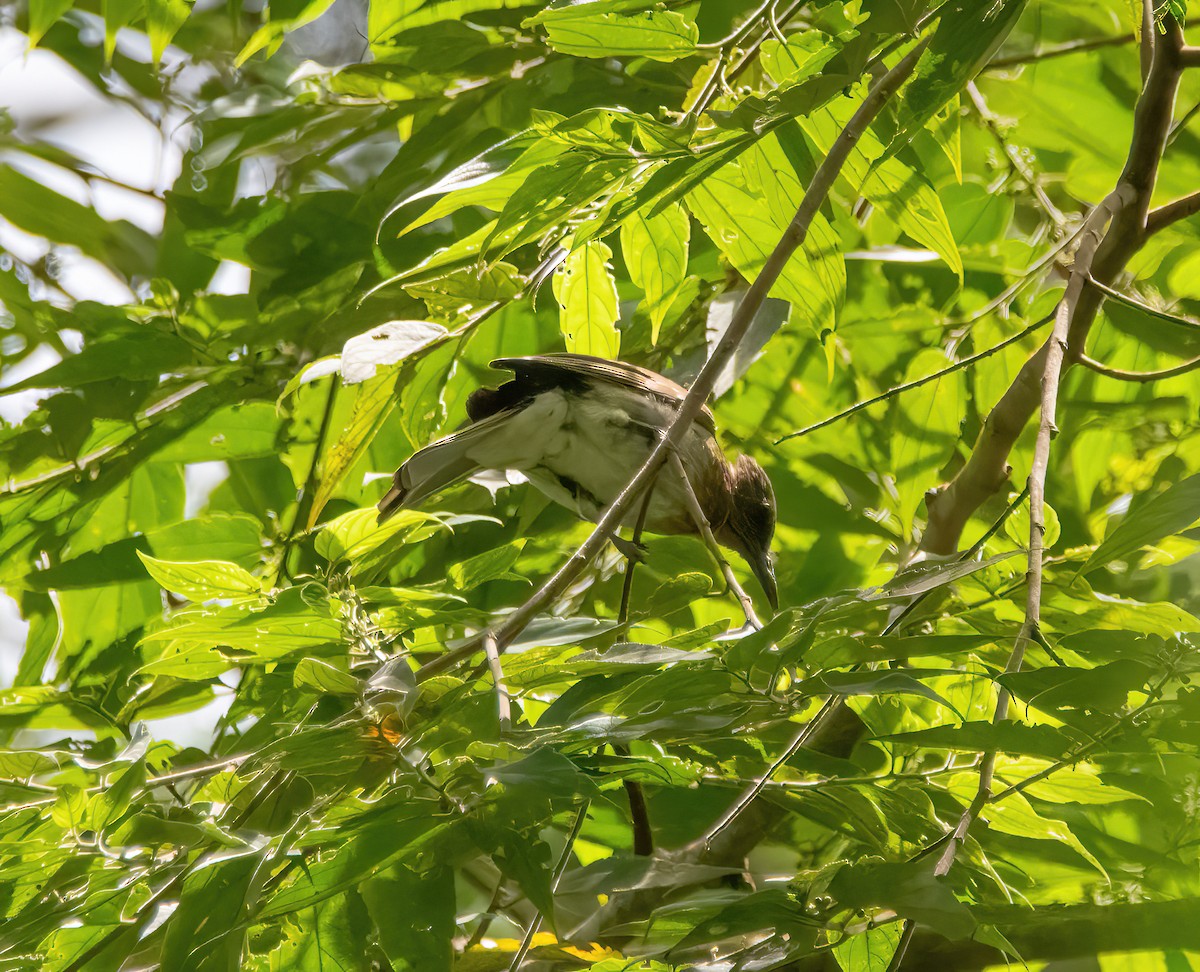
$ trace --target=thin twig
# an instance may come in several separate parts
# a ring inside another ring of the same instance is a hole
[[[634,855],[649,856],[653,853],[654,841],[644,789],[639,781],[624,778],[622,782],[626,792],[630,813]],[[627,622],[631,598],[633,577],[638,560],[630,556],[627,560],[617,624],[623,629]],[[657,476],[649,486],[642,501],[632,535],[632,543],[635,549],[639,546],[650,504],[657,484]],[[614,750],[621,755],[629,756],[628,746],[614,744]]]
[[[994,354],[1038,330],[1053,319],[1053,314],[1050,314],[997,344],[929,375],[895,386],[869,399],[861,401],[834,415],[801,429],[783,436],[773,443],[777,445],[794,438],[805,436],[839,421],[867,408],[966,368]]]
[[[500,903],[500,899],[505,885],[506,877],[502,872],[497,881],[493,894],[485,911],[480,917],[479,923],[462,950],[464,954],[471,951],[485,936],[495,917]]]
[[[1189,217],[1200,211],[1200,190],[1150,211],[1147,216],[1145,230],[1146,235],[1152,235],[1164,229],[1178,221]]]
[[[983,68],[984,72],[997,70],[1109,47],[1126,45],[1137,40],[1134,32],[1117,36],[1076,41],[1053,47],[1001,57],[994,58]]]
[[[558,861],[552,874],[550,886],[552,892],[556,891],[570,858],[573,846],[582,828],[590,802],[585,800],[578,810]],[[539,912],[530,923],[509,968],[509,972],[518,972],[532,944],[533,939],[542,924],[543,916]]]
[[[756,614],[751,600],[736,578],[728,561],[722,554],[703,509],[699,502],[682,462],[677,453],[673,451],[671,455],[671,461],[683,485],[685,498],[692,518],[706,545],[716,561],[729,588],[739,602],[747,625],[757,630],[761,629],[762,625]]]
[[[741,793],[738,798],[706,832],[700,842],[705,847],[709,846],[755,801],[774,776],[809,740],[824,724],[841,704],[837,696],[829,696],[815,715],[798,730],[784,750],[768,767],[760,778],[756,780]]]
[[[1129,307],[1140,311],[1168,323],[1194,330],[1200,330],[1200,322],[1180,316],[1170,314],[1135,298],[1125,294],[1094,278],[1089,272],[1086,276],[1086,282],[1105,296]]]
[[[1200,367],[1200,357],[1196,357],[1172,367],[1154,371],[1132,371],[1110,367],[1084,354],[1079,354],[1074,357],[1075,362],[1099,374],[1113,379],[1130,382],[1147,383],[1183,375]]]
[[[287,576],[287,562],[292,546],[300,534],[301,526],[307,519],[312,506],[317,484],[317,479],[324,450],[324,444],[330,428],[340,380],[335,376],[330,379],[329,389],[313,449],[313,453],[308,472],[300,495],[297,499],[297,506],[287,533],[282,543],[278,564],[271,585],[277,584],[281,576]]]
[[[727,36],[717,41],[699,44],[695,45],[698,50],[718,50],[737,45],[756,28],[758,19],[765,15],[770,16],[770,10],[778,0],[767,0],[760,7],[747,16],[746,20]]]
[[[866,128],[914,70],[928,40],[918,43],[873,86],[832,146],[811,180],[797,212],[751,286],[742,297],[725,332],[681,402],[673,422],[642,466],[601,517],[593,533],[542,587],[508,617],[495,633],[501,653],[532,619],[564,591],[601,550],[654,477],[700,413],[719,373],[737,350],[762,303],[796,250],[803,244],[811,224],[830,191],[848,157]],[[417,673],[418,681],[442,671],[474,653],[479,647],[471,642],[424,665]]]

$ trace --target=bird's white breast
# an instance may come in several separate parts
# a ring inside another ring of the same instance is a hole
[[[600,386],[577,395],[555,390],[538,395],[511,424],[511,435],[524,440],[525,454],[521,463],[504,463],[523,472],[543,493],[587,519],[595,522],[646,460],[656,440],[656,434],[667,427],[676,414],[673,408],[639,393]],[[668,533],[688,531],[684,490],[671,463],[666,465],[660,473],[645,526],[652,532]],[[704,427],[694,424],[680,447],[685,468],[705,469],[713,460],[706,441],[711,437]],[[627,517],[628,524],[636,520],[636,511]],[[519,450],[509,447],[510,455]]]

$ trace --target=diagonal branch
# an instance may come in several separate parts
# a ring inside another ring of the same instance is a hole
[[[1134,129],[1126,164],[1112,193],[1087,216],[1060,308],[1066,308],[1067,366],[1077,361],[1104,296],[1096,287],[1086,287],[1090,278],[1108,285],[1146,240],[1150,199],[1170,128],[1181,71],[1182,32],[1178,24],[1168,18],[1163,36],[1145,35],[1144,42],[1153,45],[1153,59],[1134,113]],[[927,553],[948,554],[956,550],[962,530],[971,515],[1006,482],[1010,471],[1007,461],[1013,447],[1042,401],[1042,390],[1055,336],[1025,362],[1016,378],[987,417],[964,466],[949,483],[927,493],[928,522],[921,546]]]
[[[739,304],[726,331],[681,402],[674,421],[639,470],[601,517],[593,533],[537,592],[511,614],[494,632],[499,652],[503,652],[536,615],[565,591],[584,568],[598,555],[666,461],[671,451],[679,446],[712,390],[717,377],[736,351],[762,303],[790,259],[807,237],[808,230],[855,145],[879,112],[910,75],[929,42],[925,40],[917,44],[872,87],[816,171],[792,221]],[[474,654],[478,647],[474,641],[425,664],[416,674],[421,681]]]

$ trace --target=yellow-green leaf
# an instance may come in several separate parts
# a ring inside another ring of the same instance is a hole
[[[553,290],[560,307],[560,328],[569,352],[589,354],[609,358],[617,358],[620,346],[620,335],[616,327],[618,312],[616,284],[608,264],[612,251],[602,242],[590,241],[570,253],[554,275]]]
[[[239,598],[262,593],[262,582],[239,565],[229,562],[213,560],[186,562],[172,562],[160,560],[138,550],[138,555],[148,572],[161,587],[194,601],[200,601],[216,598]]]
[[[672,304],[677,288],[685,277],[690,233],[690,220],[680,204],[674,203],[655,215],[647,216],[636,212],[622,224],[620,236],[622,253],[633,283],[645,292],[644,305],[651,319],[651,342],[656,344],[663,321]]]

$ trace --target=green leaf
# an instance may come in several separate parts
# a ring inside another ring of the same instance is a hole
[[[37,46],[45,34],[65,13],[73,8],[75,0],[30,0],[29,7],[29,24],[27,30],[30,47]]]
[[[966,906],[959,901],[945,880],[934,875],[933,870],[938,858],[935,854],[920,861],[901,863],[886,863],[868,859],[855,862],[840,868],[829,885],[829,891],[844,906],[854,908],[890,908],[900,915],[929,926],[942,935],[952,940],[969,937],[975,926],[975,920]]]
[[[335,695],[358,696],[362,686],[360,680],[328,662],[313,658],[305,658],[297,663],[293,676],[293,682],[298,687],[308,686],[324,693]]]
[[[560,326],[568,351],[616,359],[619,353],[621,335],[615,327],[618,316],[616,285],[608,262],[612,254],[606,244],[591,240],[570,253],[555,274],[553,280],[554,295],[560,306]]]
[[[898,132],[889,149],[890,154],[907,142],[951,101],[990,59],[1012,30],[1025,6],[1025,0],[993,0],[984,7],[970,0],[951,0],[939,13],[938,24],[930,44],[919,60],[912,79],[903,91],[898,120]]]
[[[105,62],[111,62],[115,51],[117,35],[120,29],[129,26],[146,15],[146,0],[102,0],[101,7],[105,27],[104,46]]]
[[[447,577],[459,592],[465,592],[491,580],[504,579],[525,580],[521,576],[512,573],[512,568],[516,564],[525,545],[526,540],[518,540],[500,547],[494,548],[472,557],[465,561],[451,565],[447,570]]]
[[[687,196],[687,205],[702,224],[708,236],[742,274],[753,281],[783,235],[798,206],[809,174],[797,168],[776,136],[770,136],[746,152],[743,161],[729,164],[708,177]],[[817,335],[835,328],[845,291],[845,268],[838,237],[820,213],[813,220],[803,248],[789,259],[771,294],[792,303],[794,314]]]
[[[349,422],[332,448],[318,459],[319,476],[308,516],[307,528],[311,529],[318,521],[321,513],[349,470],[368,449],[379,430],[395,405],[394,395],[397,376],[390,372],[366,380],[355,390],[353,409]]]
[[[1052,804],[1071,803],[1098,806],[1133,800],[1141,800],[1152,803],[1149,798],[1103,781],[1095,768],[1086,763],[1063,766],[1032,759],[1006,761],[997,768],[997,777],[1007,784],[1013,784],[1032,777],[1046,768],[1055,767],[1051,775],[1027,786],[1021,791],[1026,795]]]
[[[940,677],[949,673],[942,670],[932,669],[923,671],[917,670],[873,672],[827,673],[815,679],[806,680],[800,684],[806,691],[825,692],[841,695],[868,695],[873,696],[895,694],[916,695],[931,699],[955,712],[960,719],[965,718],[953,705],[937,692],[922,683],[917,677]]]
[[[158,65],[166,48],[190,15],[194,0],[147,0],[147,33],[150,39],[152,59]]]
[[[965,397],[964,380],[960,372],[945,376],[911,391],[900,399],[895,414],[897,432],[891,465],[899,497],[898,515],[911,534],[916,534],[915,515],[930,484],[936,482],[938,468],[952,452],[957,442]],[[918,353],[905,371],[905,382],[945,369],[952,362],[942,351],[930,349]]]
[[[96,830],[102,832],[126,813],[135,795],[143,788],[146,777],[145,763],[139,759],[119,773],[96,797],[92,817],[91,826]]]
[[[878,207],[897,226],[915,240],[936,252],[961,281],[963,273],[963,264],[949,220],[937,193],[925,177],[895,157],[886,157],[884,145],[868,130],[858,139],[841,172],[852,188]],[[827,153],[849,119],[850,106],[834,104],[811,114],[800,123],[820,151]]]
[[[839,966],[845,972],[886,972],[899,943],[903,927],[898,923],[890,923],[848,937],[834,947],[833,952]]]
[[[651,344],[657,344],[660,331],[675,294],[686,274],[690,228],[690,220],[680,204],[673,203],[651,217],[636,212],[622,223],[620,238],[623,257],[633,283],[645,292],[644,305],[651,319]]]
[[[1004,674],[998,677],[998,681],[1020,698],[1041,710],[1051,712],[1062,709],[1079,709],[1087,711],[1114,712],[1126,705],[1129,693],[1142,690],[1151,676],[1152,670],[1145,662],[1132,659],[1120,659],[1091,669],[1059,667]]]
[[[421,874],[403,866],[395,866],[366,881],[361,887],[363,899],[378,928],[380,945],[396,972],[451,972],[454,954],[452,944],[455,927],[455,900],[454,869],[442,867]],[[397,902],[406,902],[404,921],[395,921]]]
[[[1200,518],[1200,475],[1194,475],[1174,484],[1164,492],[1135,507],[1089,557],[1081,572],[1086,573],[1113,561],[1127,558],[1142,547],[1151,545],[1186,529]]]
[[[160,461],[194,462],[251,458],[278,455],[282,421],[274,406],[269,403],[251,401],[217,410],[201,422],[157,452],[154,457]]]
[[[677,12],[654,9],[627,14],[615,12],[629,4],[607,0],[595,0],[548,9],[524,21],[523,26],[541,26],[545,28],[549,45],[561,53],[590,58],[625,56],[642,56],[661,61],[675,60],[695,53],[699,35],[696,24]]]
[[[48,686],[25,686],[0,691],[0,729],[9,730],[20,728],[66,730],[87,729],[99,731],[114,728],[113,720],[98,706]]]
[[[148,572],[160,586],[193,601],[202,601],[214,598],[241,598],[260,595],[262,591],[262,582],[243,568],[233,563],[218,561],[168,562],[138,551],[137,554]]]
[[[407,853],[415,854],[420,847],[420,841],[428,838],[431,832],[448,825],[431,816],[393,820],[386,824],[365,828],[354,834],[331,857],[309,866],[271,896],[260,911],[258,917],[265,919],[291,914],[325,900],[384,870]]]
[[[946,725],[876,737],[883,741],[925,749],[965,752],[981,752],[994,751],[1002,753],[1028,755],[1054,760],[1066,756],[1081,743],[1065,730],[1045,725],[1030,725],[1012,722],[995,723],[976,721],[953,726]]]
[[[985,805],[981,814],[989,826],[1000,832],[1031,839],[1056,841],[1067,845],[1101,873],[1105,880],[1109,878],[1108,872],[1091,851],[1086,848],[1063,821],[1039,815],[1021,793],[1014,793],[1003,800]],[[951,787],[964,794],[970,788],[964,783],[951,782]]]
[[[266,49],[268,56],[272,56],[278,49],[286,34],[316,20],[332,6],[334,0],[308,0],[299,4],[293,15],[280,17],[273,15],[271,7],[266,9],[271,18],[253,33],[235,59],[235,65],[239,67],[255,54],[262,50]],[[296,4],[276,5],[284,8],[297,6]]]

